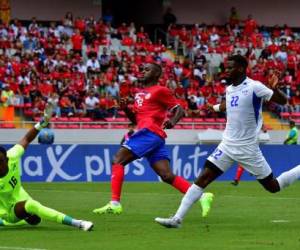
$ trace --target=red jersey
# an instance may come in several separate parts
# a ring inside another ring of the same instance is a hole
[[[134,109],[136,116],[136,118],[138,129],[146,128],[163,138],[168,137],[162,128],[162,125],[167,116],[168,110],[172,108],[178,104],[178,102],[173,95],[170,89],[162,86],[155,85],[147,88],[142,89],[140,92],[136,93],[135,98]]]

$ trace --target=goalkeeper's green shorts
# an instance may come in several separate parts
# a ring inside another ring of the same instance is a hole
[[[21,220],[15,214],[14,208],[17,203],[19,202],[26,201],[33,198],[21,187],[21,188],[16,200],[15,198],[13,202],[8,202],[6,208],[2,207],[0,207],[0,218],[10,223],[15,223]]]

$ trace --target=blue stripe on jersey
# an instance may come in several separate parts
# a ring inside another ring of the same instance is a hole
[[[258,97],[257,96],[254,92],[253,94],[253,100],[252,98],[253,105],[255,116],[256,124],[258,123],[259,113],[261,106],[261,101],[262,99]]]

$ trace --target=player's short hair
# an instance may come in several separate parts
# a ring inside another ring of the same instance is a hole
[[[242,67],[246,70],[248,66],[248,61],[244,56],[237,54],[235,55],[231,55],[233,56],[228,57],[228,61],[234,61],[234,63]]]
[[[7,152],[5,148],[1,146],[0,147],[0,154],[2,154],[6,157],[7,156]]]
[[[162,74],[162,68],[159,64],[155,63],[151,63],[156,69],[158,72],[158,79]]]

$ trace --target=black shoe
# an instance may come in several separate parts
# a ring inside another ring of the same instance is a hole
[[[232,182],[231,183],[232,185],[237,186],[239,183],[239,181],[235,180]]]

